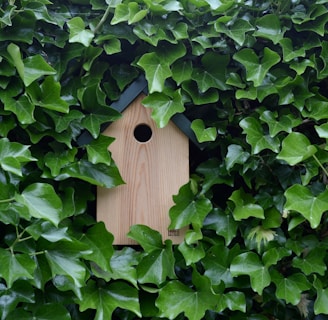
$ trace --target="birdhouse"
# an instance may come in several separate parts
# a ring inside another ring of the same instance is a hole
[[[163,239],[171,239],[173,243],[180,243],[184,237],[185,230],[167,230],[170,223],[169,210],[174,204],[171,196],[178,193],[180,187],[189,181],[189,138],[198,144],[190,128],[190,121],[180,113],[163,128],[158,128],[151,116],[151,109],[143,107],[142,102],[147,93],[147,82],[142,75],[124,91],[118,101],[111,106],[123,113],[122,117],[105,128],[102,134],[115,138],[109,149],[125,183],[112,189],[97,187],[97,221],[104,221],[107,228],[114,236],[114,244],[123,245],[136,244],[126,236],[131,226],[137,224],[146,225],[158,231],[162,234]]]

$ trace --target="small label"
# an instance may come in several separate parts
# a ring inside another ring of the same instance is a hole
[[[179,236],[180,232],[179,234],[179,230],[169,230],[168,233],[169,236]]]

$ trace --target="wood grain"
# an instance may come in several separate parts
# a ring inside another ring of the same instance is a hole
[[[126,236],[131,225],[138,224],[144,224],[160,232],[164,239],[170,239],[175,243],[179,243],[183,240],[185,230],[169,231],[168,227],[170,222],[168,211],[173,204],[172,196],[178,193],[179,188],[189,180],[189,154],[188,139],[171,121],[165,128],[159,129],[151,118],[151,109],[144,107],[141,102],[145,95],[139,95],[123,113],[123,117],[109,126],[103,134],[116,138],[109,148],[115,161],[126,184],[112,189],[98,188],[97,197],[97,219],[105,222],[107,229],[115,235],[114,244],[136,244]],[[142,143],[136,140],[134,133],[135,127],[141,124],[147,124],[152,130],[151,140]]]

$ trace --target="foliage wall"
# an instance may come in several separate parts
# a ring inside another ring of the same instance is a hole
[[[327,239],[328,181],[327,163],[328,113],[328,0],[125,0],[10,0],[1,2],[0,13],[0,307],[0,319],[192,319],[236,319],[240,320],[291,319],[328,319]],[[172,230],[191,225],[183,243],[175,246],[145,226],[132,226],[129,236],[141,245],[134,247],[112,247],[113,237],[94,218],[95,185],[113,187],[123,182],[107,150],[112,139],[101,135],[100,126],[121,116],[109,106],[139,74],[145,74],[150,89],[143,105],[154,108],[152,115],[159,127],[164,127],[175,113],[184,112],[192,121],[192,127],[199,141],[207,143],[203,152],[192,150],[190,183],[181,188],[170,213]],[[91,143],[80,147],[76,139],[86,130],[94,137]]]

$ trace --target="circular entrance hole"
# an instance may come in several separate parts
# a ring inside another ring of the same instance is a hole
[[[135,139],[139,142],[146,142],[150,140],[152,136],[152,131],[150,127],[148,125],[144,124],[141,124],[137,126],[134,131],[134,135]]]

